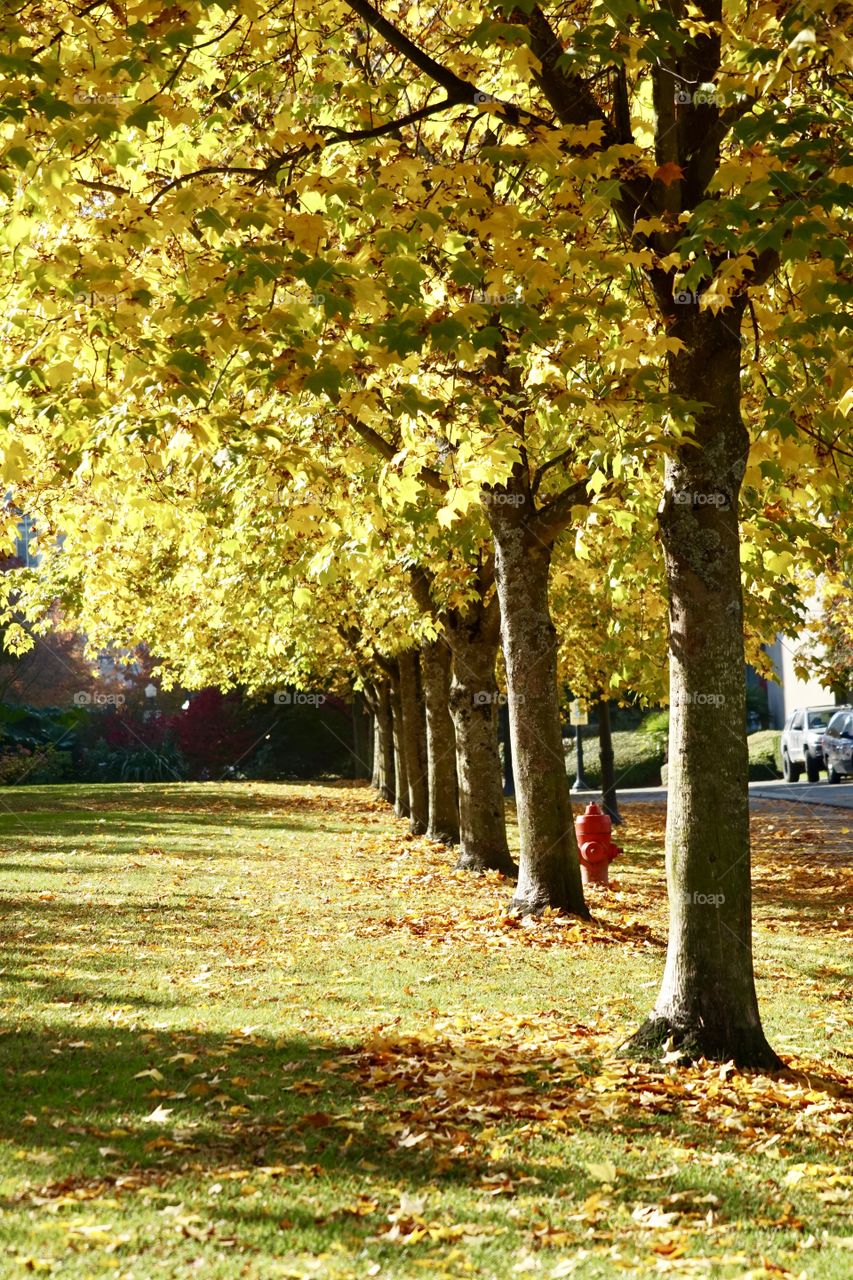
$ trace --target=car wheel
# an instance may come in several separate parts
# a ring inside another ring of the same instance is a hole
[[[828,782],[831,784],[838,784],[841,780],[841,775],[837,773],[833,766],[829,764],[828,771]]]
[[[788,782],[795,782],[799,780],[801,767],[792,763],[787,752],[783,752],[783,777]]]
[[[817,758],[813,757],[810,753],[806,752],[805,757],[806,770],[807,778],[810,783],[816,783],[820,781],[821,761]]]

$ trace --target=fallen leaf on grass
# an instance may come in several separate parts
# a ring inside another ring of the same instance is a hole
[[[152,1112],[143,1118],[143,1122],[148,1123],[163,1124],[169,1121],[174,1109],[166,1108],[158,1105]]]
[[[413,1148],[423,1143],[428,1140],[429,1135],[426,1131],[415,1134],[409,1133],[404,1134],[398,1142],[398,1146],[402,1148]]]
[[[666,1212],[656,1205],[638,1205],[632,1212],[631,1216],[634,1221],[647,1228],[666,1228],[676,1222],[679,1216],[678,1212]]]
[[[324,1128],[329,1127],[335,1124],[335,1117],[324,1111],[317,1111],[303,1114],[297,1123],[297,1127],[304,1128]]]
[[[163,1074],[156,1068],[152,1068],[150,1069],[141,1071],[135,1074],[134,1079],[151,1078],[161,1083],[164,1079]]]

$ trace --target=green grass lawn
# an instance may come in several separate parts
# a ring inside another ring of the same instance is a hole
[[[0,1277],[52,1274],[71,1278],[477,1277],[746,1276],[849,1277],[853,1178],[842,1147],[852,1108],[843,1081],[851,1063],[844,969],[843,851],[851,845],[843,811],[777,820],[767,806],[756,816],[756,962],[765,1026],[793,1070],[772,1080],[705,1064],[686,1070],[619,1059],[614,1050],[652,1004],[666,943],[661,811],[629,809],[615,889],[594,891],[592,924],[552,916],[527,927],[506,916],[507,882],[452,872],[448,851],[416,839],[362,786],[188,785],[4,789],[0,794],[0,892],[2,896],[0,1176]]]

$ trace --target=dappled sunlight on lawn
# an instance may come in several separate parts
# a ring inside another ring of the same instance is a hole
[[[361,1276],[708,1274],[739,1280],[746,1274],[812,1274],[812,1259],[833,1256],[851,1191],[841,1142],[853,1108],[844,1078],[846,1018],[839,972],[843,827],[811,816],[801,830],[764,811],[755,815],[757,950],[762,1005],[789,1070],[771,1078],[715,1065],[639,1064],[616,1051],[653,999],[667,939],[662,808],[628,807],[611,887],[591,890],[588,923],[552,912],[524,922],[507,910],[513,885],[499,874],[455,873],[453,851],[416,837],[364,786],[230,784],[198,787],[113,787],[75,796],[47,790],[6,792],[0,834],[3,913],[1,1211],[16,1224],[0,1270],[11,1278],[37,1272],[83,1278]]]

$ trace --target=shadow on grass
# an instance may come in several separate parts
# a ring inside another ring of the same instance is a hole
[[[26,965],[19,970],[12,969],[7,960],[4,964],[0,983],[13,985],[12,998],[20,998],[21,993],[14,990],[15,985],[38,991],[39,1003],[43,1005],[66,1006],[106,1005],[113,1009],[119,1004],[125,1008],[134,1008],[142,1010],[170,1009],[175,1007],[176,1002],[173,996],[168,999],[158,999],[149,995],[135,994],[123,988],[120,998],[116,993],[95,989],[91,980],[81,979],[69,982],[54,978],[35,975]]]
[[[272,832],[279,830],[303,831],[312,824],[285,810],[275,814],[246,815],[238,810],[207,810],[172,812],[150,810],[144,819],[135,811],[110,809],[107,821],[76,809],[35,811],[24,808],[14,812],[0,812],[0,834],[6,839],[25,839],[24,834],[53,838],[62,837],[82,839],[107,835],[119,854],[128,851],[119,847],[123,841],[130,847],[148,834],[157,844],[169,839],[169,828],[178,827],[183,838],[187,828],[193,827]]]
[[[148,838],[155,844],[167,843],[171,835],[185,839],[194,826],[202,837],[210,830],[228,828],[234,834],[304,832],[321,824],[328,830],[346,830],[358,823],[396,822],[391,808],[378,803],[372,790],[362,783],[344,787],[341,801],[341,785],[316,783],[260,784],[263,790],[249,791],[250,784],[191,784],[133,784],[0,788],[0,839],[11,845],[17,841],[108,838],[117,856],[131,850],[135,842]],[[228,848],[218,847],[217,852],[227,857]]]
[[[89,812],[107,812],[111,814],[156,813],[158,821],[165,810],[219,818],[228,813],[267,813],[271,810],[331,813],[342,808],[375,811],[378,803],[374,792],[368,783],[342,780],[293,781],[278,783],[234,783],[220,782],[80,784],[9,787],[0,787],[0,815],[47,812],[54,814]],[[391,813],[390,807],[380,804],[380,811]]]
[[[383,1062],[383,1052],[367,1058],[348,1043],[297,1035],[276,1041],[245,1031],[228,1036],[205,1032],[86,1027],[69,1023],[38,1031],[25,1024],[0,1035],[0,1074],[4,1083],[0,1138],[29,1153],[39,1169],[22,1163],[22,1183],[0,1208],[47,1202],[86,1187],[105,1195],[122,1192],[122,1179],[161,1185],[190,1177],[200,1182],[256,1175],[301,1190],[315,1182],[345,1199],[377,1182],[430,1194],[456,1185],[484,1196],[477,1215],[489,1217],[503,1179],[510,1197],[520,1190],[539,1199],[568,1194],[577,1202],[600,1190],[602,1177],[577,1156],[575,1142],[606,1141],[615,1159],[638,1158],[652,1138],[698,1149],[723,1142],[720,1132],[671,1106],[650,1110],[630,1104],[600,1116],[562,1110],[575,1085],[555,1079],[564,1120],[556,1133],[546,1122],[531,1122],[537,1099],[549,1096],[548,1082],[531,1088],[530,1108],[496,1119],[491,1113],[502,1097],[500,1086],[488,1096],[475,1088],[457,1113],[431,1082],[445,1047],[430,1041],[406,1085],[393,1089],[377,1083],[371,1065]],[[718,1195],[728,1217],[767,1210],[766,1188],[734,1186],[727,1167],[673,1170],[663,1187],[620,1167],[618,1193],[622,1204],[647,1204],[661,1193],[701,1187]],[[254,1217],[265,1223],[281,1211],[280,1203],[262,1207],[222,1201],[214,1209],[244,1224]],[[523,1135],[497,1158],[490,1152],[497,1126]],[[365,1236],[377,1228],[369,1212],[351,1228]],[[482,1045],[484,1064],[499,1060],[502,1047]],[[529,1068],[547,1075],[553,1061],[533,1059]],[[589,1061],[581,1084],[587,1088],[598,1067]]]

